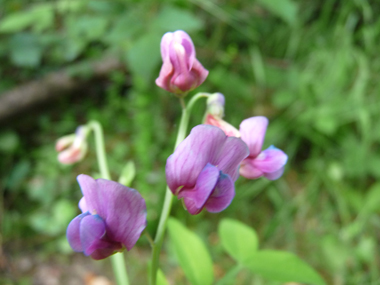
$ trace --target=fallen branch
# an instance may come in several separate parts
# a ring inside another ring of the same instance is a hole
[[[66,94],[69,94],[83,85],[84,82],[104,77],[111,72],[123,68],[122,64],[118,59],[109,57],[98,61],[90,63],[82,63],[66,69],[65,70],[52,73],[41,79],[29,82],[6,92],[0,96],[0,122],[30,108],[40,103],[48,101]]]

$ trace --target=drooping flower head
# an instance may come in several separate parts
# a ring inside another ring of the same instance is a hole
[[[257,116],[244,120],[240,125],[240,129],[241,139],[248,145],[250,153],[248,157],[242,163],[240,169],[240,174],[249,179],[255,179],[263,176],[270,180],[278,179],[283,174],[285,165],[288,157],[283,151],[273,146],[270,147],[262,151],[262,146],[264,141],[266,129],[268,124],[268,118],[261,116]]]
[[[189,35],[185,31],[179,30],[172,33],[170,32],[166,33],[162,38],[161,43],[161,53],[163,64],[159,76],[156,80],[157,85],[162,88],[177,95],[185,95],[190,91],[194,89],[204,82],[208,74],[208,72],[196,58],[195,47]]]
[[[225,209],[231,202],[235,194],[234,183],[238,177],[238,167],[241,162],[249,153],[247,146],[241,139],[233,137],[228,137],[217,127],[205,125],[200,125],[193,128],[189,136],[182,142],[178,146],[173,154],[167,159],[166,170],[166,177],[168,185],[173,194],[184,199],[184,204],[190,214],[194,215],[200,213],[204,207],[208,212],[219,212]]]
[[[83,212],[72,220],[68,226],[66,235],[69,243],[73,250],[79,252],[83,252],[86,256],[90,256],[95,260],[103,259],[117,252],[123,251],[125,247],[128,251],[135,245],[146,225],[146,205],[144,200],[139,193],[135,190],[113,181],[102,179],[96,180],[89,176],[81,174],[77,178],[84,196],[79,203],[79,207]]]
[[[88,147],[87,140],[86,140],[89,130],[87,126],[79,126],[76,130],[75,134],[65,136],[59,139],[56,144],[56,151],[59,151],[58,157],[58,161],[63,164],[72,164],[81,161],[84,157],[87,152]]]
[[[263,151],[262,148],[268,123],[268,118],[261,116],[252,117],[243,121],[240,125],[239,130],[227,122],[222,119],[224,115],[224,96],[220,93],[215,93],[208,98],[204,123],[210,125],[219,127],[228,136],[240,137],[248,146],[250,153],[248,157],[242,161],[239,173],[247,179],[255,179],[263,176],[271,180],[278,179],[283,173],[285,165],[287,161],[287,156],[283,151],[272,146]]]

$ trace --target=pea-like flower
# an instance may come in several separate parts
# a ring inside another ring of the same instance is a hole
[[[87,153],[88,146],[86,141],[89,130],[87,126],[79,126],[76,130],[75,134],[68,135],[61,138],[57,141],[55,150],[59,152],[58,157],[58,161],[63,164],[72,164],[81,161]]]
[[[239,130],[227,122],[222,119],[224,115],[224,106],[225,102],[223,94],[219,93],[216,93],[209,96],[207,103],[207,108],[204,123],[210,125],[216,126],[223,130],[226,135],[229,136],[239,137],[247,144],[250,151],[249,155],[242,163],[239,171],[242,176],[249,179],[255,179],[263,176],[271,180],[278,179],[283,173],[285,165],[287,161],[287,155],[281,150],[273,146],[271,146],[265,150],[261,151],[268,123],[268,118],[261,116],[252,117],[245,120],[240,124]]]
[[[200,213],[204,207],[208,212],[220,212],[229,206],[235,194],[234,183],[239,175],[238,168],[243,159],[247,157],[249,153],[248,149],[245,143],[239,138],[226,136],[223,131],[216,127],[207,125],[200,125],[193,128],[188,137],[182,142],[178,146],[172,155],[167,159],[166,170],[166,177],[168,185],[173,194],[183,199],[184,204],[189,213],[193,215]]]
[[[163,64],[159,76],[156,80],[156,84],[160,87],[179,96],[183,96],[203,83],[208,75],[208,72],[196,58],[196,54],[194,45],[189,35],[185,31],[179,30],[172,33],[170,32],[163,35],[161,42],[161,53]]]
[[[96,180],[89,176],[81,174],[77,178],[84,196],[79,203],[79,207],[83,212],[73,219],[68,226],[66,235],[69,243],[73,250],[79,252],[83,252],[86,256],[90,256],[95,260],[103,259],[117,252],[123,251],[125,247],[129,251],[135,245],[146,225],[146,205],[144,200],[140,194],[135,190],[113,181],[102,179]]]
[[[282,176],[288,157],[283,151],[273,146],[270,147],[262,151],[262,146],[264,141],[266,130],[268,123],[268,118],[261,116],[255,116],[242,121],[239,130],[240,130],[241,138],[248,146],[250,153],[248,157],[242,162],[240,169],[240,174],[249,179],[255,179],[263,176],[270,180],[275,180]]]

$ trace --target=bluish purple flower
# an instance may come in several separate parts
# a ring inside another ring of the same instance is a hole
[[[207,125],[200,125],[193,128],[189,136],[178,146],[173,154],[167,159],[166,170],[166,177],[168,185],[174,195],[177,195],[179,199],[183,198],[184,204],[190,214],[194,215],[200,213],[204,207],[208,212],[219,212],[225,209],[231,202],[235,194],[234,183],[238,177],[238,168],[243,159],[247,157],[249,153],[248,149],[245,143],[239,138],[226,136],[222,130],[216,127]]]
[[[79,203],[79,207],[83,213],[74,218],[68,226],[66,235],[69,243],[73,250],[79,252],[83,252],[86,256],[90,256],[95,260],[103,259],[117,252],[123,251],[126,247],[128,251],[135,245],[146,225],[146,205],[144,200],[140,194],[135,190],[113,181],[102,179],[96,180],[89,176],[81,174],[77,178],[81,188],[83,196]]]
[[[284,167],[288,158],[286,154],[281,150],[273,146],[271,146],[265,150],[262,151],[262,146],[264,141],[266,130],[268,123],[268,118],[261,116],[257,116],[244,120],[240,125],[240,130],[241,138],[248,146],[250,153],[248,157],[243,160],[239,171],[241,175],[249,179],[255,179],[263,176],[270,180],[278,179],[284,173]]]
[[[163,64],[159,76],[156,80],[156,84],[160,87],[168,91],[178,95],[182,95],[194,89],[204,82],[208,74],[208,72],[196,58],[195,47],[189,35],[185,31],[179,30],[172,33],[170,32],[166,33],[162,38],[161,43],[161,53]]]

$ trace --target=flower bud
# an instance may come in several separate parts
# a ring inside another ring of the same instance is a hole
[[[227,122],[222,119],[224,115],[224,106],[225,102],[224,95],[220,93],[215,93],[210,95],[207,101],[207,108],[204,120],[204,124],[211,125],[218,127],[224,131],[227,136],[240,137],[239,131],[233,126]]]
[[[156,84],[160,87],[179,96],[185,96],[190,91],[194,89],[204,82],[208,74],[208,70],[206,70],[196,58],[195,48],[189,35],[183,31],[179,30],[172,33],[168,32],[162,37],[161,44],[161,53],[163,64],[159,76],[156,80]]]
[[[76,131],[76,133],[71,135],[65,136],[59,139],[56,144],[56,150],[59,152],[58,157],[58,161],[63,164],[72,164],[81,161],[84,157],[87,152],[88,145],[86,139],[89,131],[87,126],[79,126]]]

